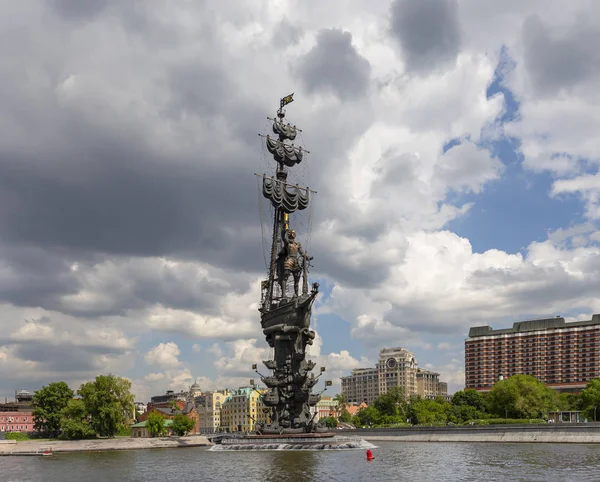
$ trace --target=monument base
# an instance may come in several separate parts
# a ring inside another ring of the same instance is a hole
[[[220,442],[214,445],[210,450],[215,451],[219,451],[288,450],[294,451],[303,450],[340,450],[363,449],[375,448],[374,445],[357,437],[351,437],[339,436],[334,433],[303,433],[305,434],[280,435],[247,435],[239,437],[226,438],[222,438]]]

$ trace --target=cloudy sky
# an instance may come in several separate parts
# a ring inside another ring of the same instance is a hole
[[[287,107],[288,119],[303,129],[301,141],[311,152],[295,175],[318,191],[312,209],[291,222],[314,257],[313,278],[323,286],[313,322],[319,335],[311,353],[334,379],[356,367],[373,365],[381,347],[402,346],[415,352],[420,366],[438,370],[454,391],[463,385],[464,339],[470,326],[488,323],[499,328],[530,317],[562,315],[571,319],[587,319],[600,311],[600,184],[599,3],[591,0],[370,0],[203,0],[59,0],[0,1],[0,276],[0,397],[11,397],[15,389],[35,389],[53,380],[66,380],[74,387],[100,373],[112,372],[132,379],[138,401],[168,389],[183,390],[196,376],[204,389],[247,383],[252,364],[268,356],[257,313],[260,280],[265,277],[263,221],[268,220],[269,208],[259,201],[255,173],[273,169],[257,132],[265,132],[282,96],[295,91],[295,102]]]

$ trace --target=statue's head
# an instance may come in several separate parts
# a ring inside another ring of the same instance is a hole
[[[295,231],[292,229],[290,230],[289,230],[288,234],[289,238],[294,239],[296,235]]]

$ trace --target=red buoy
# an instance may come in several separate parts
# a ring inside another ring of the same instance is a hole
[[[375,458],[374,457],[371,450],[369,448],[366,452],[366,457],[367,461],[371,461]]]

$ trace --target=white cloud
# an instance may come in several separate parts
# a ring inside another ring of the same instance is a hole
[[[181,363],[178,358],[180,351],[178,345],[172,341],[167,343],[161,343],[147,352],[144,358],[149,365],[155,365],[164,369],[178,367]]]

